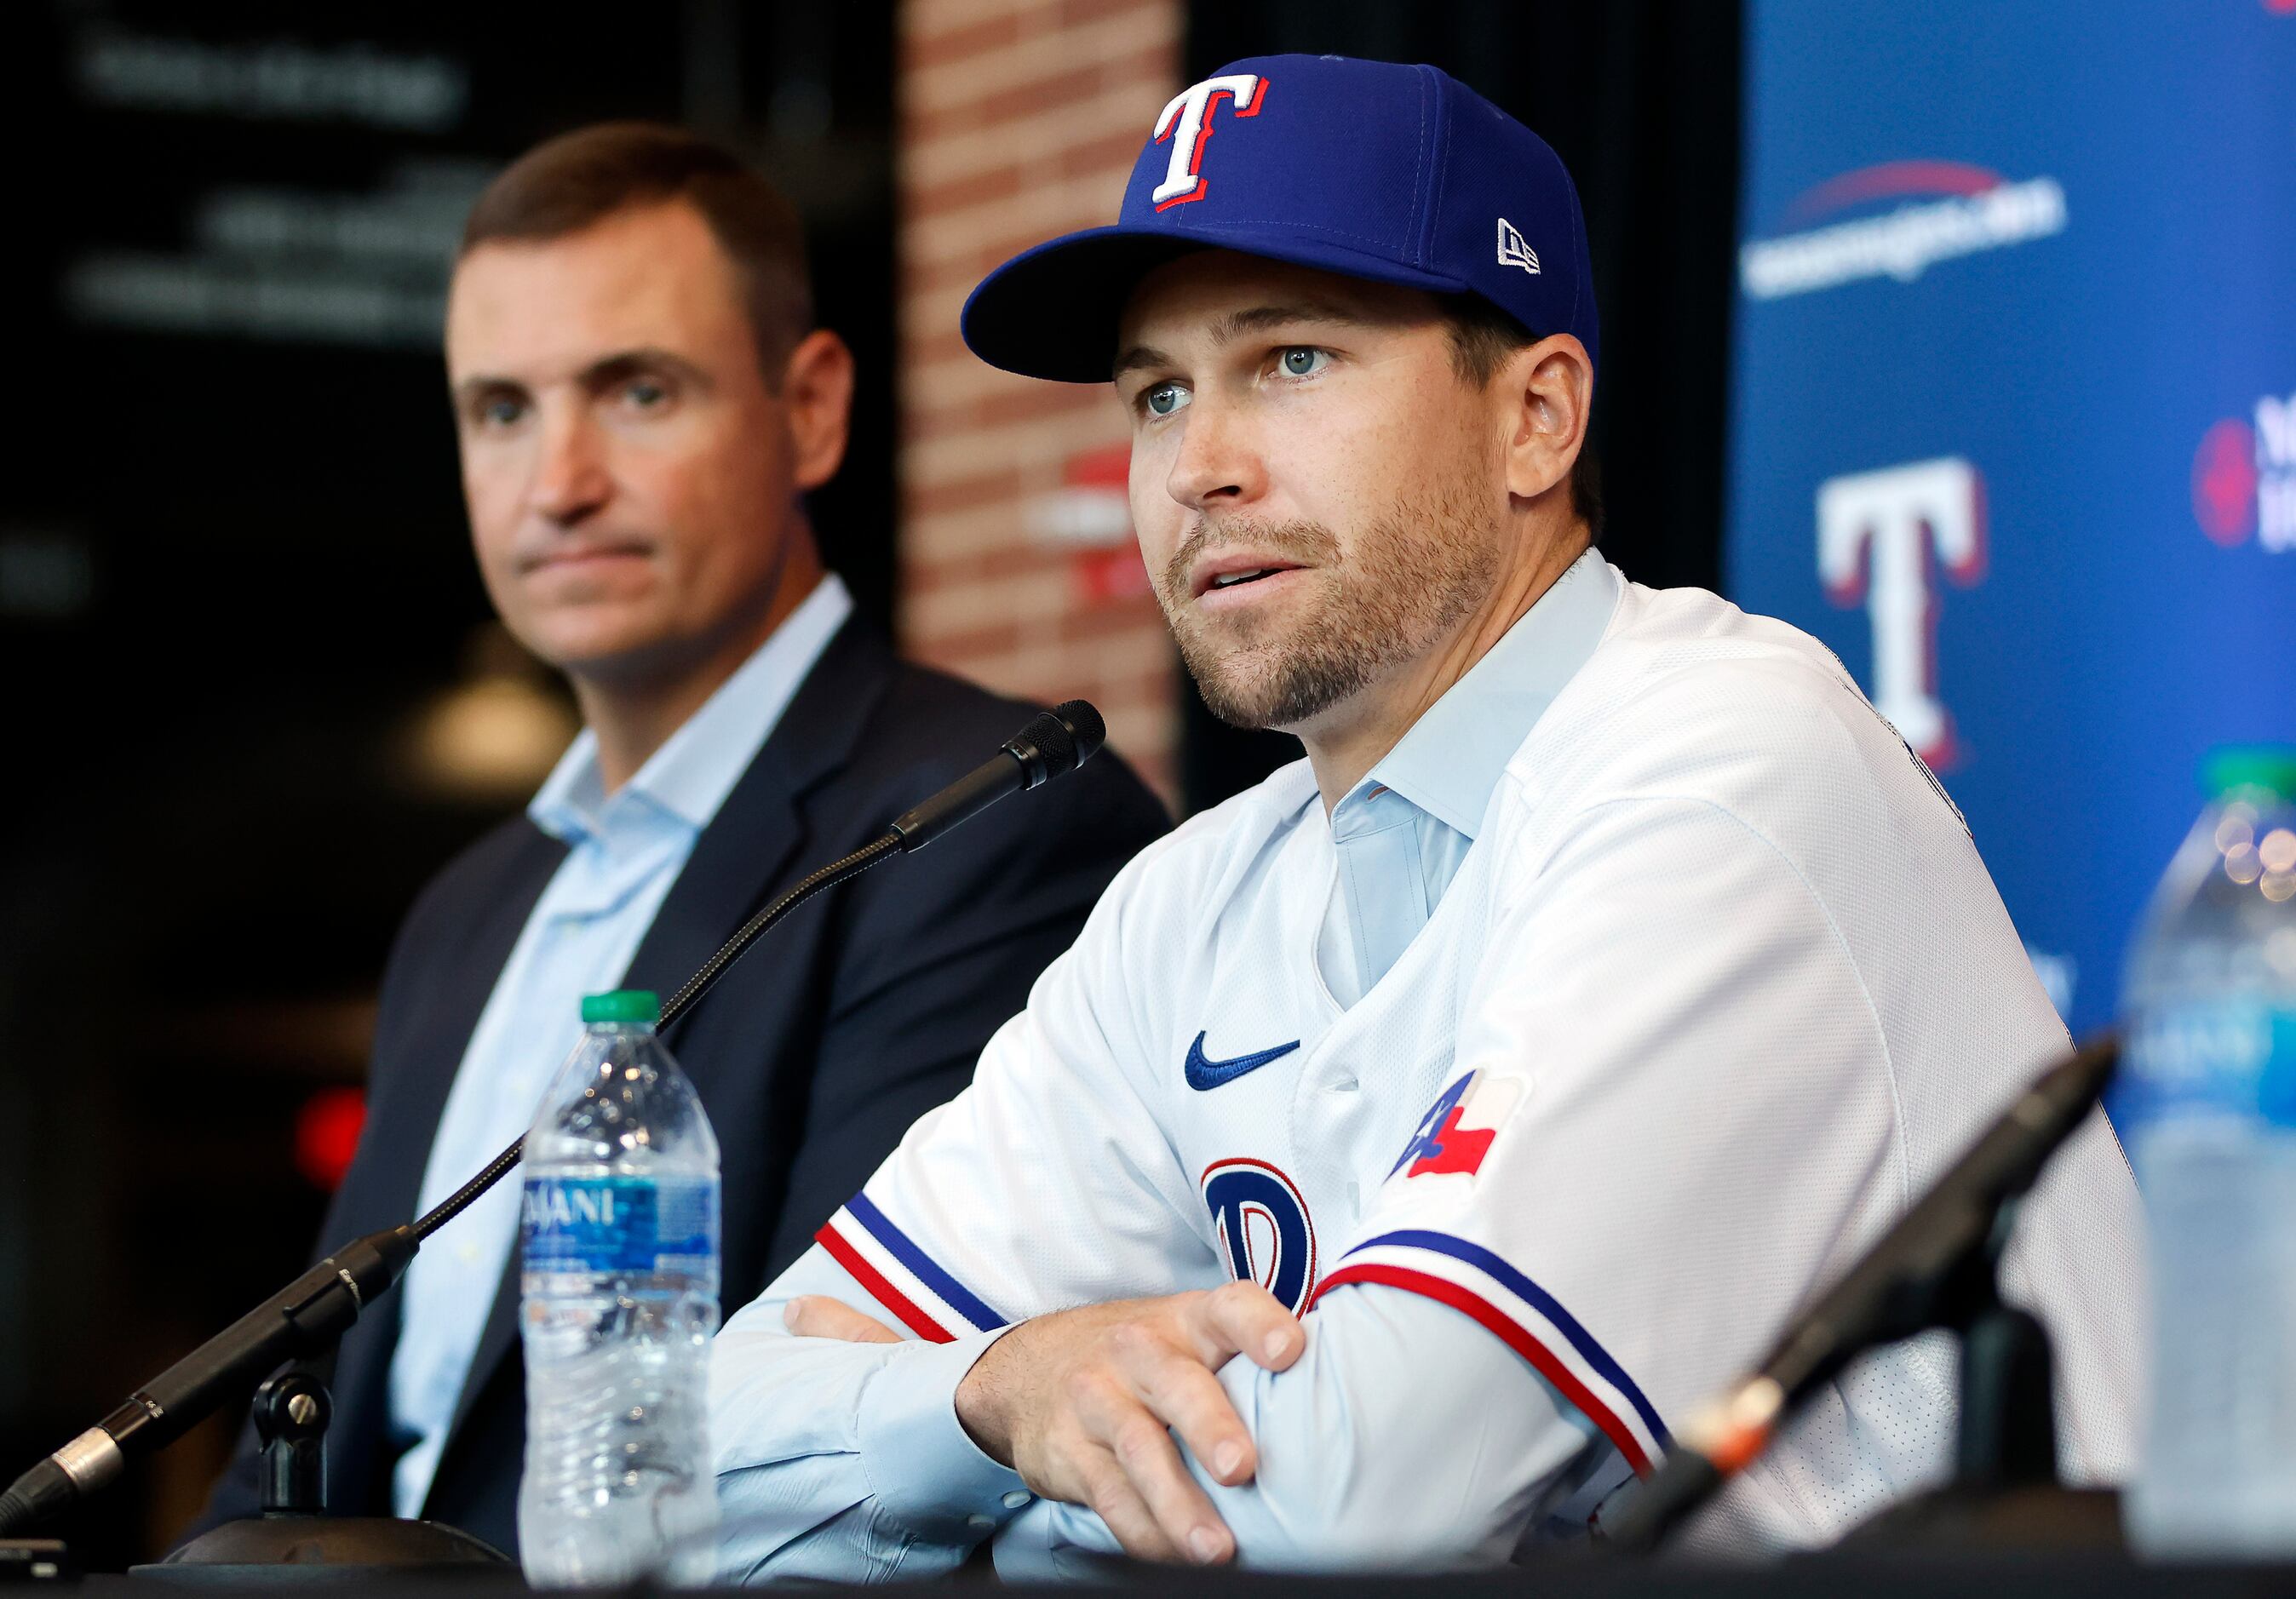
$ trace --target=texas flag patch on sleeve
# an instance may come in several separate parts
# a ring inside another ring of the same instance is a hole
[[[1515,1107],[1523,1089],[1520,1080],[1512,1077],[1496,1077],[1479,1069],[1464,1074],[1448,1086],[1423,1117],[1414,1136],[1389,1174],[1390,1178],[1453,1175],[1474,1176],[1480,1171],[1500,1126]]]

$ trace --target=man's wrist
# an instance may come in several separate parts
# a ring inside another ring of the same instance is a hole
[[[986,1456],[1009,1468],[1014,1464],[1004,1401],[1010,1387],[1004,1375],[1004,1364],[1013,1358],[1020,1346],[1011,1344],[1011,1335],[1019,1332],[1025,1323],[1002,1330],[1004,1334],[981,1351],[959,1381],[952,1398],[955,1414],[965,1432]]]
[[[978,1543],[1031,1496],[1017,1473],[983,1450],[957,1415],[955,1392],[978,1360],[1010,1329],[997,1329],[946,1344],[906,1346],[872,1377],[862,1393],[857,1418],[860,1458],[873,1495],[882,1511],[925,1540],[942,1543]]]

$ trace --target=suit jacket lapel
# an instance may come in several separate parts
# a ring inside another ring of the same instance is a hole
[[[413,1219],[431,1141],[471,1036],[532,909],[565,856],[565,845],[527,824],[484,905],[467,925],[467,939],[433,957],[437,979],[416,996],[406,1035],[388,1045],[392,1057],[388,1097],[373,1107],[373,1118],[386,1137],[421,1143],[415,1158],[379,1161],[359,1207],[376,1227]]]
[[[463,938],[432,948],[398,1007],[407,1020],[402,1035],[378,1040],[377,1056],[386,1071],[366,1134],[374,1158],[358,1162],[322,1243],[328,1248],[374,1230],[414,1220],[431,1143],[470,1037],[533,906],[565,855],[562,843],[526,824],[483,885]],[[383,1376],[397,1341],[400,1297],[396,1296],[354,1327],[340,1343],[332,1384],[340,1414],[374,1417],[373,1440],[378,1446],[390,1426]],[[336,1454],[337,1492],[346,1504],[365,1496],[364,1484],[350,1480],[365,1465],[360,1439],[346,1439]]]
[[[773,894],[787,889],[795,873],[824,864],[798,857],[806,835],[799,802],[808,791],[847,764],[866,720],[890,684],[895,663],[890,648],[868,624],[854,618],[835,633],[760,749],[697,842],[631,961],[623,986],[652,988],[667,998]],[[512,1250],[458,1399],[447,1445],[449,1450],[479,1395],[515,1344],[520,1292],[518,1251]],[[680,1056],[679,1064],[699,1088],[707,1088],[713,1062]],[[674,1048],[679,1029],[674,1022],[666,1037]],[[770,958],[762,949],[743,959]]]

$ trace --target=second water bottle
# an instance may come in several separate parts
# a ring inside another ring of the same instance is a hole
[[[707,1423],[707,1346],[718,1324],[719,1158],[717,1142],[694,1090],[654,1035],[660,1010],[653,993],[623,990],[584,999],[585,1036],[555,1079],[524,1145],[522,1316],[529,1409],[526,1459],[518,1506],[522,1565],[535,1587],[621,1586],[644,1578],[696,1586],[711,1577],[717,1512]]]

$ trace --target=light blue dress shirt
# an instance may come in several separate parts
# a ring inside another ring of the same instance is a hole
[[[776,1353],[777,1393],[802,1397],[802,1406],[726,1402],[713,1365],[712,1435],[719,1458],[757,1459],[756,1439],[771,1439],[771,1463],[720,1469],[721,1580],[878,1580],[942,1571],[1020,1513],[1029,1522],[997,1543],[998,1572],[1010,1578],[1086,1575],[1073,1561],[1119,1548],[1095,1514],[1075,1505],[1034,1503],[1018,1475],[983,1455],[955,1416],[955,1388],[1001,1329],[942,1344],[850,1345],[802,1339]],[[1573,1475],[1597,1470],[1594,1425],[1527,1363],[1515,1368],[1520,1388],[1480,1395],[1469,1414],[1434,1415],[1427,1395],[1391,1380],[1395,1370],[1480,1362],[1490,1334],[1440,1303],[1372,1284],[1319,1306],[1323,1331],[1300,1365],[1280,1377],[1239,1359],[1218,1376],[1267,1460],[1315,1461],[1315,1480],[1222,1488],[1188,1460],[1243,1551],[1296,1543],[1312,1521],[1317,1565],[1401,1562],[1413,1536],[1447,1551],[1461,1507],[1499,1474],[1521,1493],[1526,1521],[1587,1485]],[[1475,839],[1503,772],[1549,703],[1595,652],[1619,603],[1617,574],[1591,549],[1339,801],[1329,818],[1339,864],[1337,888],[1318,935],[1317,963],[1334,1001],[1349,1006],[1376,983],[1429,920]],[[816,1244],[738,1317],[742,1334],[774,1332],[788,1300],[808,1293],[851,1298],[850,1277]],[[1421,1464],[1408,1505],[1395,1502],[1391,1478],[1358,1471],[1356,1453],[1439,1429],[1451,1447]],[[1332,1485],[1382,1483],[1384,1498],[1357,1503]]]
[[[529,1126],[559,1067],[580,1035],[580,997],[617,987],[700,836],[778,722],[800,685],[853,609],[849,591],[836,575],[828,575],[740,668],[611,796],[604,791],[594,734],[586,729],[571,744],[527,808],[533,823],[570,847],[526,922],[476,1024],[444,1108],[420,1188],[419,1210],[433,1208]],[[433,1238],[410,1265],[399,1294],[402,1327],[389,1376],[392,1429],[419,1439],[396,1463],[392,1498],[399,1516],[419,1516],[516,1234],[520,1185],[502,1182]]]
[[[1607,564],[1591,549],[1449,690],[1431,707],[1332,810],[1330,821],[1338,865],[1338,890],[1318,938],[1318,964],[1334,1001],[1349,1007],[1384,975],[1430,918],[1472,846],[1500,775],[1554,696],[1594,652],[1617,605],[1618,580]]]

